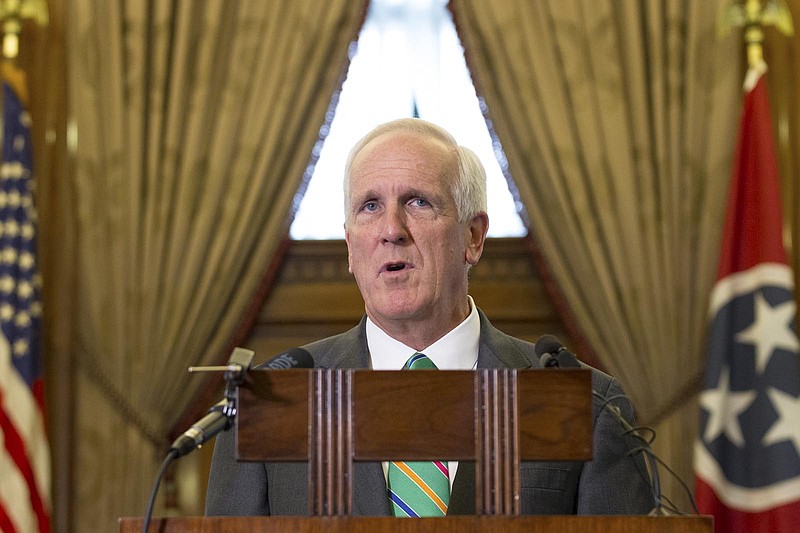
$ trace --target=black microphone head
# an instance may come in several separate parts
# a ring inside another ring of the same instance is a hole
[[[535,353],[540,359],[545,354],[556,354],[565,347],[563,345],[558,338],[553,335],[545,334],[538,338],[535,344]]]
[[[278,370],[296,368],[314,368],[314,361],[310,353],[306,350],[302,348],[293,348],[274,357],[268,361],[262,364],[257,367],[263,369]]]
[[[536,341],[535,348],[535,352],[540,361],[541,365],[546,368],[580,368],[581,366],[574,354],[568,351],[558,338],[552,335],[547,334],[542,336]]]
[[[562,347],[562,348],[556,356],[558,360],[558,366],[562,368],[581,368],[581,364],[579,362],[577,358],[573,353]]]

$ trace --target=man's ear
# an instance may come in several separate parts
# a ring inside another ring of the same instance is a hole
[[[488,229],[488,216],[485,212],[481,212],[473,217],[469,224],[469,238],[466,249],[465,258],[467,263],[474,266],[479,260],[482,254]]]
[[[347,224],[345,222],[344,227],[345,235],[345,239],[348,250],[348,273],[353,274],[352,262],[351,258],[352,256],[350,252],[349,233],[347,228]]]

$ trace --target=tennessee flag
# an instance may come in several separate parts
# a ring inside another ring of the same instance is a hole
[[[696,500],[701,514],[713,514],[716,532],[796,532],[800,526],[800,372],[793,277],[782,241],[782,213],[778,172],[766,85],[763,75],[767,68],[763,64],[748,72],[737,148],[731,178],[721,258],[710,302],[709,350],[705,378],[705,388],[700,397],[700,428],[695,448]]]
[[[21,533],[50,531],[50,459],[44,424],[40,329],[41,319],[40,286],[36,257],[36,218],[32,194],[32,152],[30,142],[30,118],[12,87],[4,82],[2,160],[0,164],[0,531]]]

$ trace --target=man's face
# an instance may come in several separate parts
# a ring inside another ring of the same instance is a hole
[[[349,270],[354,276],[364,299],[368,316],[385,331],[393,331],[398,325],[424,322],[429,329],[444,328],[444,333],[464,319],[469,309],[467,299],[467,272],[469,264],[475,264],[481,255],[487,223],[485,213],[466,223],[460,223],[451,187],[457,170],[455,156],[441,143],[403,132],[394,132],[375,138],[359,152],[351,167],[350,196],[350,212],[346,214],[345,234],[349,253]]]

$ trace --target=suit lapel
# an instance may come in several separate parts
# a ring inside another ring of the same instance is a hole
[[[493,327],[482,311],[478,309],[480,320],[480,339],[477,368],[501,368],[524,369],[539,366],[538,362],[533,363],[531,359],[512,338]]]
[[[314,358],[316,368],[341,368],[364,369],[369,368],[369,353],[366,338],[366,315],[357,326],[335,337],[333,341],[329,339],[316,344],[312,344],[308,346]]]

